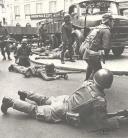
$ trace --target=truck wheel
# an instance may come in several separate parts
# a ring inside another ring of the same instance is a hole
[[[112,48],[112,51],[115,56],[119,56],[123,53],[124,49],[124,47],[119,47],[115,48]]]

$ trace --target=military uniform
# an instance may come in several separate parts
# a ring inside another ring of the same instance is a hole
[[[101,50],[110,49],[111,47],[111,43],[110,45],[111,40],[111,36],[110,27],[104,24],[101,24],[91,31],[85,40],[84,44],[80,46],[80,52],[83,56],[83,58],[87,63],[88,64],[86,76],[86,80],[91,79],[92,79],[93,76],[96,71],[102,68],[101,61],[101,56],[99,51]],[[96,40],[92,40],[91,38],[95,32],[96,31],[98,31],[97,35],[94,39]]]
[[[38,33],[39,34],[39,39],[40,39],[41,43],[43,42],[45,44],[47,39],[47,29],[45,24],[41,25],[41,27],[39,28]],[[41,45],[43,45],[41,44]]]
[[[59,79],[60,77],[61,76],[57,75],[54,74],[50,76],[47,75],[45,70],[45,66],[33,66],[28,68],[28,67],[21,66],[16,64],[11,64],[13,65],[10,65],[8,69],[12,72],[12,71],[17,73],[21,73],[22,74],[26,76],[24,77],[31,77],[29,76],[39,77],[43,79],[44,80],[49,81]]]
[[[62,48],[61,57],[61,61],[64,61],[64,54],[67,48],[69,50],[69,54],[71,61],[72,59],[73,54],[73,50],[72,43],[73,45],[72,32],[72,23],[66,24],[67,23],[63,23],[62,28]]]
[[[82,86],[70,96],[68,95],[64,95],[56,97],[48,97],[40,95],[35,93],[29,92],[24,92],[28,95],[26,97],[28,100],[35,101],[37,105],[31,104],[24,101],[17,100],[13,100],[13,108],[20,111],[27,113],[30,115],[34,116],[35,118],[43,121],[52,122],[56,123],[57,122],[63,121],[64,118],[66,113],[69,112],[77,112],[82,105],[84,104],[85,107],[84,116],[87,120],[90,120],[96,122],[97,126],[99,126],[100,127],[96,129],[101,129],[99,128],[104,126],[102,125],[106,125],[106,123],[103,118],[106,114],[107,113],[106,104],[107,104],[106,101],[104,92],[100,91],[99,89],[95,87],[93,82],[91,81],[87,81],[89,82],[84,82]]]
[[[30,66],[30,61],[29,57],[31,53],[31,48],[30,47],[26,45],[27,46],[24,46],[20,45],[22,46],[18,48],[16,54],[16,58],[19,60],[17,64],[21,66],[25,66],[26,67]]]
[[[1,109],[4,114],[6,114],[9,107],[12,107],[17,110],[23,112],[27,113],[32,116],[39,120],[45,121],[48,122],[53,122],[55,123],[63,121],[69,119],[68,115],[72,113],[76,113],[78,118],[78,113],[80,116],[80,121],[86,124],[89,120],[89,124],[93,124],[97,125],[95,130],[103,130],[107,129],[116,128],[119,126],[120,119],[118,118],[110,118],[112,119],[107,118],[108,113],[107,112],[107,103],[105,97],[104,89],[106,89],[110,88],[113,81],[113,76],[112,72],[106,69],[102,69],[100,70],[99,70],[95,73],[93,81],[85,81],[80,88],[75,91],[71,96],[67,95],[65,95],[54,97],[48,97],[43,95],[39,95],[39,94],[26,91],[18,91],[18,95],[19,95],[21,100],[14,100],[10,98],[6,97],[3,98],[2,103]],[[34,103],[30,103],[30,101],[34,101]]]
[[[3,57],[4,61],[6,59],[5,52],[7,52],[8,58],[9,60],[10,58],[10,49],[8,43],[4,41],[4,40],[8,39],[6,38],[8,34],[8,33],[7,29],[5,27],[1,26],[0,27],[0,43],[1,53]]]

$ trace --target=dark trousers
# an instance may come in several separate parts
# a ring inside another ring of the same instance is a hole
[[[64,61],[64,55],[66,50],[68,49],[69,53],[69,57],[71,61],[72,59],[73,53],[73,49],[72,44],[68,44],[68,45],[64,43],[63,44],[61,54],[61,61]]]
[[[10,50],[9,46],[6,42],[2,42],[0,43],[1,53],[4,58],[6,58],[5,53],[7,53],[9,60],[10,58]]]
[[[90,58],[86,59],[87,65],[86,75],[86,79],[85,80],[93,79],[93,77],[95,73],[96,72],[100,69],[102,68],[101,61],[100,62],[100,57],[92,56],[93,57],[88,57]]]
[[[19,58],[19,60],[18,65],[26,67],[29,67],[30,65],[30,59],[28,58]]]

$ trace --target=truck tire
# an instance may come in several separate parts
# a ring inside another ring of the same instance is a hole
[[[117,47],[115,48],[116,47],[112,48],[112,51],[115,56],[119,56],[123,53],[124,49],[124,47]]]

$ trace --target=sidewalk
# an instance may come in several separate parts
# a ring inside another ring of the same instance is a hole
[[[76,62],[72,62],[66,61],[65,64],[61,64],[60,60],[58,59],[41,59],[35,60],[35,57],[38,55],[32,55],[30,58],[32,63],[40,64],[44,64],[44,65],[52,63],[57,67],[55,68],[66,70],[80,71],[84,71],[82,72],[86,71],[87,65],[85,61],[81,60],[77,60]],[[110,55],[109,59],[105,61],[107,62],[104,64],[102,64],[103,68],[106,68],[112,71],[113,71],[114,74],[119,75],[128,75],[128,53],[124,53],[123,55],[117,58],[113,57],[115,56]]]

